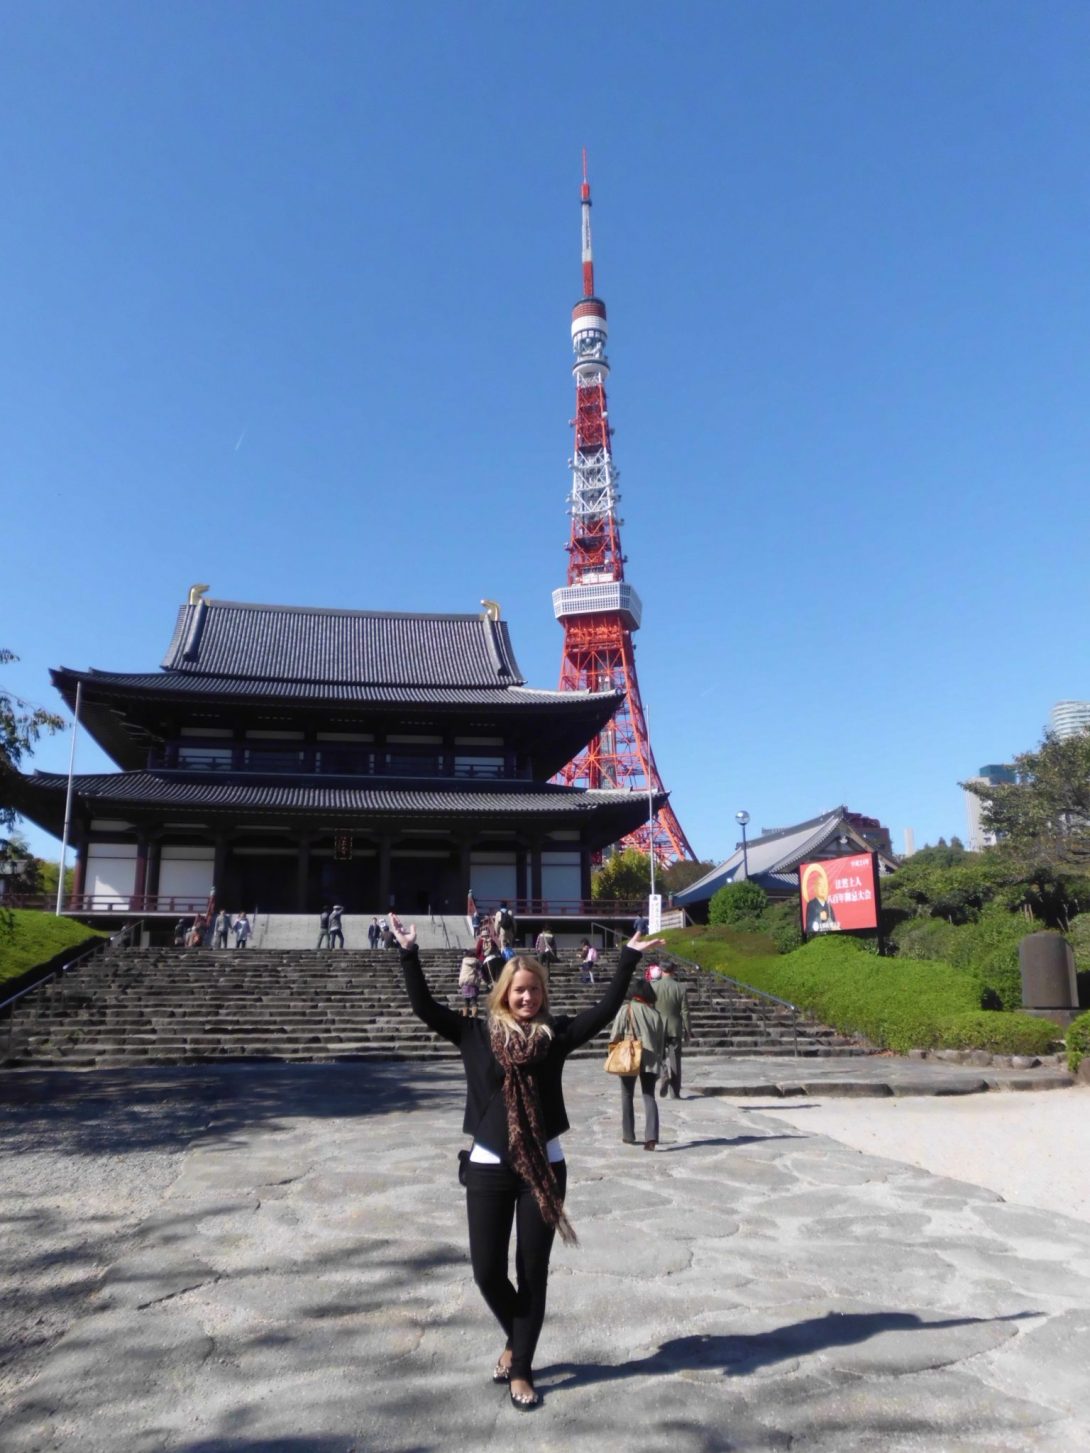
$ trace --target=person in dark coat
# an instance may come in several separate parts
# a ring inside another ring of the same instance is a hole
[[[421,968],[414,927],[405,927],[394,917],[391,925],[400,945],[405,984],[413,1012],[435,1032],[459,1048],[468,1085],[463,1131],[474,1138],[466,1166],[466,1201],[473,1277],[505,1334],[506,1343],[493,1374],[494,1381],[508,1384],[513,1409],[528,1412],[540,1404],[533,1382],[533,1357],[544,1319],[549,1260],[555,1234],[572,1241],[576,1236],[564,1211],[566,1168],[560,1137],[569,1127],[562,1091],[562,1074],[568,1055],[604,1028],[621,1004],[641,953],[653,944],[634,936],[621,954],[618,966],[600,1001],[574,1016],[553,1016],[549,1010],[547,972],[536,959],[518,954],[506,964],[488,1000],[489,1018],[466,1018],[431,996]],[[509,1242],[513,1227],[517,1235],[516,1286],[509,1278]]]

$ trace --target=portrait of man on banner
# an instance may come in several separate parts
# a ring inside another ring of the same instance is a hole
[[[807,935],[839,930],[840,926],[831,900],[827,874],[821,864],[809,864],[800,881],[801,886],[804,930]]]

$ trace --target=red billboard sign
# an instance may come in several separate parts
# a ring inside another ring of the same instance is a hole
[[[799,865],[800,908],[803,929],[807,936],[834,931],[878,929],[877,855],[871,852],[824,860],[804,863]]]

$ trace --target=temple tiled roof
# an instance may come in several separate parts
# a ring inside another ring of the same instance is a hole
[[[51,674],[67,700],[77,681],[105,693],[112,689],[128,694],[200,696],[215,699],[290,700],[407,705],[532,707],[568,711],[591,702],[620,702],[621,693],[595,693],[536,689],[518,685],[448,686],[401,685],[327,681],[317,682],[231,676],[202,676],[174,671],[131,673],[59,668]]]
[[[506,625],[483,614],[417,614],[342,610],[265,605],[203,599],[197,604],[182,605],[163,666],[169,672],[203,677],[218,676],[280,682],[332,683],[341,686],[467,688],[523,684]]]
[[[247,774],[210,775],[172,771],[132,771],[120,773],[78,775],[73,778],[75,794],[90,807],[106,802],[119,806],[171,809],[287,810],[292,812],[412,815],[437,813],[461,815],[593,814],[610,807],[635,810],[634,822],[642,820],[648,810],[644,793],[613,789],[581,789],[545,783],[498,784],[448,788],[401,779],[383,779],[366,785],[260,777]],[[68,783],[66,775],[37,772],[21,780],[24,803],[52,797],[62,800]]]
[[[845,852],[871,852],[871,847],[847,819],[848,808],[841,806],[824,814],[789,827],[769,832],[748,840],[745,851],[740,843],[731,855],[696,882],[674,895],[674,902],[683,905],[706,902],[721,887],[746,880],[748,867],[748,879],[772,894],[794,892],[798,889],[797,869],[800,863],[821,852],[835,841],[843,839]],[[892,866],[892,861],[883,856],[882,863]]]

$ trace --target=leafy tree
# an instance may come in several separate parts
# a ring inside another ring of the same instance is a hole
[[[19,841],[10,835],[16,819],[15,792],[20,764],[25,756],[30,754],[42,731],[54,731],[64,726],[63,718],[41,708],[32,708],[19,698],[0,690],[0,833],[0,861],[25,856]],[[0,931],[14,932],[14,920],[11,914],[0,913]],[[0,665],[19,659],[10,650],[0,647]]]
[[[43,731],[55,731],[65,726],[62,718],[41,708],[32,708],[19,698],[0,690],[0,829],[10,829],[14,826],[16,815],[14,791],[19,768],[24,756],[29,755]],[[0,647],[0,664],[7,664],[19,658],[9,650]]]
[[[37,864],[40,886],[36,891],[43,893],[50,898],[55,898],[60,865],[58,861],[37,859]],[[65,895],[70,894],[74,888],[74,867],[68,866],[65,871],[65,882],[64,887]]]
[[[985,904],[994,898],[1018,876],[1009,865],[994,853],[952,853],[951,847],[937,847],[922,850],[904,861],[893,874],[883,879],[881,889],[883,910],[899,910],[910,915],[943,917],[952,923],[963,923],[974,919]]]
[[[592,898],[596,900],[625,899],[636,900],[646,898],[650,890],[650,859],[636,849],[627,849],[611,856],[592,876]]]
[[[1013,763],[1017,780],[1009,784],[967,782],[960,785],[982,800],[982,824],[1001,838],[1009,855],[1024,864],[1083,869],[1090,868],[1090,731],[1061,739],[1048,732],[1037,749],[1017,755]]]
[[[674,894],[679,893],[703,877],[715,867],[715,863],[708,861],[696,861],[682,859],[665,867],[657,874],[656,883],[664,894]]]
[[[14,832],[6,839],[0,839],[0,862],[18,865],[16,869],[10,869],[4,875],[8,891],[18,894],[35,894],[41,892],[41,863],[33,856],[26,838],[20,833]]]
[[[709,922],[713,924],[725,924],[737,926],[753,926],[758,923],[768,903],[768,895],[757,884],[744,880],[738,883],[728,884],[718,890],[712,897],[709,904]]]
[[[959,838],[953,837],[948,845],[942,837],[937,844],[925,846],[916,851],[911,858],[904,860],[920,866],[939,867],[948,867],[960,862],[968,855]]]

